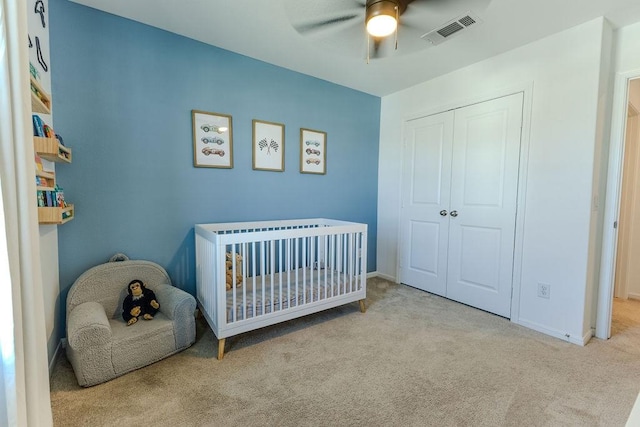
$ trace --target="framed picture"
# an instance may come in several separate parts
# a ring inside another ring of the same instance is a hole
[[[284,171],[284,125],[282,124],[257,120],[253,119],[253,170],[279,171]]]
[[[229,168],[233,168],[232,117],[229,115],[196,110],[192,110],[193,137],[194,155],[194,167]]]
[[[302,128],[300,130],[300,173],[322,174],[326,174],[326,132]]]

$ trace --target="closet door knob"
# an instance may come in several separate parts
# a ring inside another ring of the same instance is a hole
[[[457,217],[458,215],[457,211],[456,210],[452,210],[454,211],[451,211],[450,215],[453,217]]]
[[[447,215],[447,211],[445,210],[441,210],[440,213],[441,216],[445,216]]]

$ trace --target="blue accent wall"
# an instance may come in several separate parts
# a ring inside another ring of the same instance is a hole
[[[67,201],[75,204],[77,218],[59,228],[60,298],[62,317],[69,287],[82,272],[109,259],[115,252],[123,252],[133,259],[148,259],[165,266],[176,285],[195,294],[194,223],[324,217],[367,223],[369,227],[368,271],[376,270],[377,184],[380,98],[285,69],[64,0],[49,1],[53,111],[55,130],[73,150],[73,164],[56,165],[57,182],[63,187]],[[194,168],[191,115],[192,109],[230,114],[233,118],[234,169]],[[252,119],[285,124],[285,172],[252,171]],[[327,175],[312,175],[299,173],[299,133],[301,127],[327,131]]]

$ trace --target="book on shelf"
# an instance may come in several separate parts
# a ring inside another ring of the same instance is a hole
[[[55,138],[55,133],[51,127],[49,125],[45,124],[43,126],[44,136],[48,138]]]
[[[38,154],[35,154],[35,161],[37,170],[42,171],[43,171],[43,167],[42,160]]]
[[[52,127],[45,123],[36,113],[32,115],[33,128],[33,132],[36,137],[56,138],[56,135]]]
[[[49,187],[50,185],[50,184],[47,178],[38,176],[36,176],[36,185],[40,187]]]
[[[32,114],[33,128],[34,136],[41,137],[45,137],[44,124],[42,120],[38,115],[34,114],[33,116]]]
[[[64,199],[64,194],[63,189],[56,184],[55,188],[56,206],[62,207],[66,207],[67,205]]]

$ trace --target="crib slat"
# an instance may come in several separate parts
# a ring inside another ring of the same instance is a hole
[[[247,319],[247,294],[246,296],[247,288],[247,284],[246,280],[247,274],[247,263],[248,262],[244,261],[242,267],[242,273],[244,282],[242,288],[242,304],[243,310],[242,308],[243,319]],[[247,260],[247,244],[243,243],[241,247],[241,255],[243,260]]]
[[[302,304],[306,304],[307,302],[306,298],[307,294],[306,287],[306,268],[302,268]],[[302,262],[300,266],[305,267],[307,256],[306,257],[307,247],[307,238],[301,238],[302,244],[302,256],[301,254]]]
[[[315,288],[313,271],[314,249],[313,238],[309,236],[306,240],[308,241],[308,248],[309,246],[308,252],[309,254],[307,262],[305,266],[305,272],[308,268],[309,272],[309,276],[310,280],[309,283],[310,291],[309,289],[310,299],[309,297],[310,302],[314,301],[314,286]]]
[[[349,264],[347,268],[347,272],[349,275],[349,292],[353,292],[353,233],[349,233],[347,236],[347,240],[349,241],[349,250],[347,251],[347,255],[349,258]]]
[[[256,265],[256,243],[255,240],[252,244],[251,257],[252,263],[252,317],[255,317],[256,313],[256,275],[257,277],[256,270],[257,266]]]
[[[294,242],[294,246],[295,250],[294,253],[295,265],[295,283],[297,284],[299,279],[299,268],[298,270],[299,262],[299,251],[298,253],[299,245],[299,240],[297,237]],[[298,304],[299,298],[299,290],[297,285],[295,287],[295,306],[299,305]]]
[[[327,278],[327,273],[328,265],[327,260],[328,240],[326,235],[324,236],[323,237],[323,253],[322,262],[324,266],[324,297],[326,300],[327,296],[328,287]]]
[[[331,269],[331,297],[335,296],[335,281],[334,274],[336,266],[335,261],[335,235],[332,234],[330,237],[330,248],[329,246]]]
[[[265,242],[261,240],[260,245],[261,252],[260,250],[261,278],[261,312],[259,313],[254,313],[254,315],[265,314],[266,310],[265,291],[265,283],[267,271],[266,272],[267,260],[266,261],[267,254],[265,248]],[[255,309],[257,310],[257,306]]]
[[[270,269],[270,291],[271,309],[270,307],[271,312],[274,312],[274,284],[275,262],[275,241],[271,240],[270,243],[269,255]]]
[[[279,242],[279,276],[278,274],[279,280],[279,310],[283,309],[282,305],[283,303],[282,285],[283,271],[283,251],[284,241],[282,238]]]
[[[234,314],[232,318],[233,322],[237,321],[237,294],[236,287],[235,264],[235,244],[232,244],[230,248],[232,267],[232,279],[231,283],[232,289],[232,298],[234,310],[233,311]],[[225,255],[225,268],[226,266],[226,253]]]
[[[287,286],[287,307],[291,307],[291,292],[290,288],[291,270],[291,239],[287,239],[287,245],[286,250],[287,248],[286,261],[286,268],[287,274],[286,272]]]

